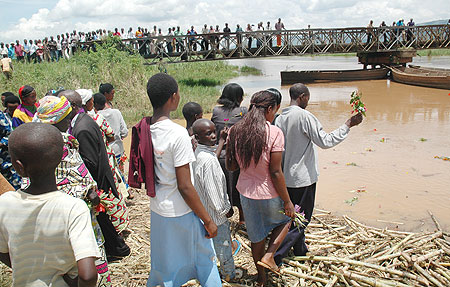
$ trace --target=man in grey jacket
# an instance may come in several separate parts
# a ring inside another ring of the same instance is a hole
[[[304,85],[299,83],[293,85],[289,90],[291,101],[289,107],[285,108],[277,118],[275,124],[283,131],[285,139],[285,150],[283,154],[283,171],[285,176],[286,184],[291,200],[295,204],[299,205],[304,213],[307,220],[306,225],[311,219],[314,206],[316,189],[316,183],[318,179],[318,162],[316,149],[314,144],[324,149],[334,147],[346,138],[351,128],[361,123],[363,118],[360,113],[353,116],[338,128],[330,133],[326,133],[323,129],[319,121],[313,114],[306,110],[310,96],[309,89]],[[285,257],[293,246],[295,256],[304,256],[308,250],[305,242],[304,227],[300,231],[293,225],[291,229],[275,255],[276,264],[280,264],[283,257]]]

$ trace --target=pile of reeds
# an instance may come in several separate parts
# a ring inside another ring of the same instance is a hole
[[[312,221],[307,228],[306,241],[310,251],[306,256],[285,258],[280,277],[270,272],[266,286],[395,286],[450,286],[450,242],[445,239],[449,234],[441,230],[435,218],[431,215],[438,229],[433,232],[414,233],[369,227],[346,216],[338,218],[328,212],[316,210]],[[109,264],[113,274],[112,278],[114,286],[144,286],[150,270],[150,244],[149,240],[150,224],[149,198],[142,192],[136,194],[136,198],[129,204],[131,222],[130,227],[131,233],[126,240],[132,249],[132,254],[119,262]],[[239,284],[229,284],[224,282],[224,286],[252,286],[255,279],[256,269],[251,256],[250,245],[244,226],[239,225],[235,214],[232,218],[232,237],[240,241],[243,249],[234,257],[237,268],[243,270],[244,275]],[[197,282],[191,280],[186,286],[198,286]]]

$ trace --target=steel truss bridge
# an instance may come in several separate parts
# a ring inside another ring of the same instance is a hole
[[[417,50],[450,48],[450,25],[429,25],[427,26],[413,26],[375,27],[371,29],[366,27],[343,28],[333,29],[309,29],[274,31],[263,31],[232,33],[221,33],[175,36],[168,36],[150,37],[122,40],[123,44],[148,59],[148,64],[155,64],[161,61],[167,63],[221,60],[246,58],[305,55],[310,54],[349,53],[364,51],[393,51],[413,49]]]

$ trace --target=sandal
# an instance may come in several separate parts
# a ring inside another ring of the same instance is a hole
[[[233,238],[232,242],[235,242],[237,246],[235,250],[232,255],[235,256],[239,253],[240,250],[242,245],[241,244],[238,240],[234,239]]]
[[[261,261],[258,261],[257,264],[263,267],[280,276],[281,276],[280,269],[279,267],[273,268],[275,267],[272,267],[265,263]]]

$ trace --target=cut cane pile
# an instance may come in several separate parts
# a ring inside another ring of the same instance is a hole
[[[316,210],[312,221],[309,225],[306,234],[306,241],[310,251],[307,256],[286,258],[281,269],[281,277],[269,272],[266,286],[379,286],[383,287],[394,286],[450,286],[450,242],[444,237],[450,235],[442,231],[436,219],[431,214],[438,231],[425,233],[414,233],[369,227],[346,216],[339,219],[327,212]],[[132,250],[131,255],[118,262],[110,264],[113,286],[145,286],[150,269],[150,247],[149,236],[150,230],[149,199],[144,192],[135,192],[136,198],[129,202],[130,218],[130,234],[126,240]],[[236,212],[232,219],[232,237],[240,241],[242,245],[241,251],[234,257],[237,268],[242,270],[244,275],[240,282],[231,284],[224,282],[224,286],[253,286],[256,276],[256,270],[250,253],[250,242],[246,237],[245,227],[238,225]],[[185,286],[200,286],[193,279]]]

